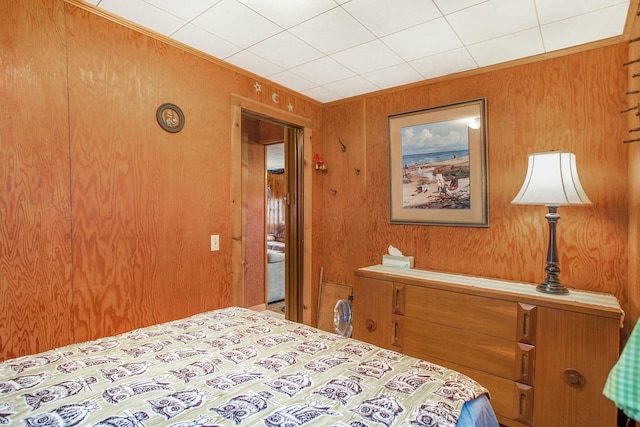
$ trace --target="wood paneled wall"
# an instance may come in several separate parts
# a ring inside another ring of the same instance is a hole
[[[268,172],[267,176],[268,196],[267,202],[266,229],[267,233],[273,235],[277,238],[284,239],[285,209],[285,173],[274,173]]]
[[[265,232],[266,214],[266,176],[265,145],[250,141],[243,141],[243,166],[243,218],[244,240],[243,244],[244,254],[245,306],[250,307],[265,305],[266,297],[266,289],[265,282],[267,277],[266,264],[266,236]]]
[[[536,283],[542,280],[546,257],[548,232],[544,207],[514,205],[510,203],[524,181],[528,153],[553,150],[568,150],[575,153],[582,183],[594,205],[581,207],[561,207],[558,231],[562,281],[569,287],[613,293],[626,305],[628,204],[627,148],[620,143],[626,131],[626,118],[621,117],[620,110],[625,105],[626,75],[621,65],[627,56],[627,44],[620,44],[458,79],[411,87],[401,91],[375,94],[352,101],[339,102],[324,108],[323,153],[328,169],[323,179],[323,263],[325,280],[352,284],[354,268],[378,263],[390,244],[415,257],[415,265],[421,268]],[[388,115],[467,100],[486,97],[487,104],[489,228],[395,225],[389,223]],[[348,146],[345,152],[341,150],[338,137]],[[360,176],[354,173],[354,168],[361,168]]]
[[[629,179],[628,183],[629,207],[629,264],[628,287],[629,303],[627,307],[627,314],[632,322],[637,322],[640,315],[640,194],[640,141],[628,144],[629,160]],[[633,63],[627,67],[628,91],[632,92],[640,90],[640,81],[632,76],[640,71],[640,63]],[[640,117],[636,114],[637,110],[633,110],[626,114],[628,129],[636,129],[640,127]],[[629,44],[629,52],[628,61],[634,61],[640,58],[640,42],[637,41]],[[640,19],[636,12],[629,36],[630,40],[637,40],[640,35]],[[637,107],[640,102],[640,94],[632,94],[627,97],[626,108]],[[636,131],[625,133],[625,139],[631,139],[640,138],[640,133]]]
[[[0,33],[0,106],[5,123],[0,129],[0,244],[0,360],[60,346],[71,342],[95,338],[228,305],[230,300],[230,223],[231,95],[237,95],[285,111],[290,103],[298,115],[320,121],[320,105],[262,82],[262,92],[255,91],[255,79],[212,60],[192,54],[90,12],[91,6],[78,6],[59,0],[8,0],[0,3],[3,24]],[[180,133],[170,134],[159,128],[154,115],[158,106],[168,101],[177,104],[185,113],[185,126]],[[220,252],[210,252],[211,234],[220,234]],[[279,92],[280,105],[272,105],[271,94]]]
[[[44,9],[39,1],[21,2],[19,6],[3,0],[0,4],[0,13],[3,23],[0,28],[0,110],[3,120],[0,135],[0,359],[6,356],[24,354],[38,348],[49,348],[72,340],[73,323],[70,317],[72,292],[72,267],[70,189],[67,94],[65,57],[66,49],[63,3],[53,1]],[[31,8],[41,9],[34,14]]]
[[[225,85],[238,89],[229,75],[195,57],[72,6],[67,6],[69,102],[73,271],[73,318],[76,340],[84,340],[228,305],[229,251],[210,252],[210,234],[219,234],[223,243],[229,234],[229,164],[218,160],[229,157],[229,102],[218,95]],[[185,126],[179,133],[166,133],[155,121],[156,108],[166,102],[176,103],[185,113]]]
[[[254,91],[255,78],[169,45],[61,0],[11,0],[2,2],[0,92],[4,125],[0,130],[0,244],[0,360],[227,305],[230,299],[230,97],[235,94],[278,109],[292,103],[296,114],[318,125],[306,149],[320,154],[327,162],[327,173],[313,173],[311,189],[313,232],[313,278],[323,266],[323,280],[351,284],[355,268],[379,262],[389,243],[414,256],[418,267],[532,282],[542,280],[547,238],[544,208],[510,205],[523,180],[528,152],[561,149],[575,151],[582,181],[593,206],[560,208],[559,245],[563,282],[572,287],[615,293],[636,319],[638,315],[638,255],[640,146],[625,147],[619,142],[627,136],[627,118],[619,113],[626,105],[628,47],[626,43],[468,77],[378,93],[324,107],[262,81],[262,92]],[[481,97],[487,98],[488,122],[490,228],[471,228],[389,225],[387,115]],[[155,123],[155,109],[166,101],[181,106],[187,121],[179,134],[167,134]],[[314,312],[318,286],[314,283],[304,305]],[[210,252],[209,235],[220,234],[221,251]],[[280,105],[272,105],[271,94],[279,92]]]

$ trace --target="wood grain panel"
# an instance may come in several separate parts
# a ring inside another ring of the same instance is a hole
[[[367,203],[366,184],[367,165],[365,159],[366,146],[363,142],[363,127],[366,123],[363,118],[362,101],[347,104],[331,111],[324,119],[325,123],[331,123],[330,131],[324,134],[324,150],[318,154],[324,159],[327,168],[326,172],[314,172],[322,184],[322,202],[321,206],[323,221],[330,221],[325,225],[327,231],[322,234],[323,253],[327,255],[322,258],[325,276],[338,283],[352,284],[352,271],[367,262],[364,257],[367,238],[371,234],[367,222],[370,209]]]
[[[433,357],[430,357],[429,361],[448,368],[453,369],[470,377],[489,390],[491,406],[498,417],[503,416],[499,419],[501,424],[511,426],[513,425],[518,426],[523,425],[514,420],[520,418],[519,391],[519,387],[516,382],[489,374],[478,370]],[[527,403],[532,407],[533,405],[533,395]],[[532,425],[530,419],[526,425]]]
[[[547,308],[538,307],[538,322],[546,328],[537,330],[536,363],[545,368],[536,370],[536,390],[556,390],[563,395],[562,412],[536,411],[533,425],[573,426],[578,425],[616,426],[614,404],[605,397],[602,392],[608,373],[617,359],[619,340],[617,320]],[[535,404],[537,408],[544,408],[558,403],[555,394],[534,391]],[[576,370],[585,377],[584,385],[576,387],[569,385],[565,380],[566,369]],[[588,403],[598,401],[598,405]],[[590,410],[584,411],[587,406]]]
[[[60,2],[53,2],[42,8],[42,2],[29,0],[20,2],[6,1],[0,3],[0,13],[3,23],[0,29],[0,44],[2,52],[0,63],[0,109],[4,118],[0,133],[0,276],[0,360],[23,355],[70,343],[73,339],[71,322],[67,315],[71,302],[71,269],[70,210],[68,152],[68,117],[66,105],[66,86],[64,8]]]
[[[0,359],[176,318],[230,304],[231,298],[230,278],[231,228],[231,160],[235,147],[228,146],[231,135],[230,98],[245,95],[271,110],[287,112],[288,103],[296,107],[296,118],[308,123],[321,122],[320,104],[277,88],[282,103],[274,110],[270,97],[276,86],[263,84],[263,94],[254,91],[255,76],[241,74],[216,60],[184,51],[92,13],[80,2],[26,0],[2,2],[0,89],[7,123],[0,130],[0,173],[5,191],[0,192],[0,235],[3,244],[0,254]],[[185,128],[178,134],[167,134],[156,124],[155,109],[164,102],[177,103],[186,115]],[[209,247],[209,235],[220,234],[221,250],[212,254]],[[309,253],[310,260],[317,272],[320,262]],[[320,133],[313,144],[322,145]],[[312,244],[319,253],[318,239]],[[315,211],[314,222],[321,223]]]
[[[629,220],[628,243],[629,258],[628,286],[629,304],[626,310],[628,321],[626,331],[628,335],[640,316],[640,266],[637,261],[640,257],[640,141],[628,144],[629,167],[628,172]],[[632,92],[627,98],[626,108],[635,107],[640,103],[640,93],[632,93],[640,90],[640,81],[632,76],[639,71],[637,62],[633,66],[627,67],[627,91]],[[637,39],[640,35],[640,19],[637,12],[640,5],[636,5],[633,21],[629,35],[630,39]],[[628,61],[632,61],[640,58],[640,43],[629,43]],[[633,113],[627,113],[627,126],[629,130],[640,128],[640,117]],[[630,139],[639,137],[637,132],[628,131],[626,138]]]
[[[283,237],[284,230],[282,226],[285,222],[285,174],[283,173],[278,174],[268,173],[267,176],[267,183],[269,190],[269,196],[267,210],[267,233],[272,234],[277,237]]]
[[[477,333],[469,330],[459,329],[406,317],[399,333],[403,341],[403,353],[428,360],[432,357],[447,360],[455,360],[462,365],[474,367],[485,372],[491,373],[515,381],[516,365],[516,345],[511,341]]]
[[[353,290],[354,297],[353,304],[353,337],[384,348],[391,348],[392,342],[392,336],[391,327],[392,323],[391,298],[393,283],[387,281],[357,277],[355,283]]]
[[[67,18],[69,41],[69,108],[71,119],[70,147],[71,152],[74,265],[74,286],[82,297],[73,301],[77,339],[88,339],[228,305],[229,299],[229,224],[229,163],[219,161],[229,156],[228,141],[228,102],[218,100],[215,92],[226,77],[209,64],[175,49],[68,5]],[[172,101],[185,113],[185,125],[180,133],[170,134],[161,129],[155,121],[155,110],[161,103]],[[220,234],[221,251],[210,252],[210,234]],[[212,119],[217,109],[220,118]]]
[[[367,163],[365,195],[367,209],[356,219],[365,225],[367,232],[349,231],[347,240],[356,247],[367,247],[363,257],[366,264],[378,264],[388,245],[392,244],[414,257],[416,267],[439,271],[451,272],[533,283],[543,280],[548,234],[544,207],[511,205],[511,201],[519,189],[526,171],[526,160],[529,153],[552,150],[570,150],[576,154],[582,183],[593,204],[589,206],[559,208],[561,219],[558,225],[558,244],[562,282],[570,287],[613,293],[626,305],[628,197],[626,191],[610,191],[610,182],[626,183],[627,157],[624,147],[617,142],[625,131],[626,121],[619,112],[624,96],[626,75],[620,64],[625,61],[627,47],[623,43],[462,78],[372,95],[356,101],[335,104],[325,107],[324,141],[334,140],[336,135],[363,145]],[[388,116],[480,97],[487,99],[489,228],[389,225]],[[345,209],[328,191],[323,191],[323,204],[330,207],[324,211],[325,236],[345,236],[342,224],[355,220],[356,212]],[[324,271],[328,280],[348,279],[347,266],[334,259],[334,253],[324,250],[324,263],[333,267]],[[363,128],[365,140],[358,139]]]
[[[249,307],[266,303],[266,260],[266,235],[265,231],[266,215],[266,179],[265,146],[258,143],[246,141],[243,145],[243,156],[246,156],[246,162],[243,161],[243,174],[245,178],[243,182],[243,228],[245,235],[244,253],[245,281],[245,306]]]
[[[516,341],[517,333],[517,320],[518,312],[516,303],[492,298],[487,298],[414,286],[403,286],[401,293],[405,303],[405,316],[451,327],[465,329],[507,340]],[[426,311],[425,307],[430,307]],[[459,315],[464,312],[464,316]]]

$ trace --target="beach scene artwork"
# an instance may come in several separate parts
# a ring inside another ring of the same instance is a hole
[[[471,208],[470,191],[469,127],[467,122],[458,119],[401,127],[402,189],[402,209],[451,209],[462,210]]]

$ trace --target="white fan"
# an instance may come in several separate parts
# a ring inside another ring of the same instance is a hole
[[[352,332],[352,307],[350,301],[342,300],[338,300],[334,308],[334,327],[335,331],[338,335],[346,337],[350,337]],[[353,299],[350,295],[349,300]]]

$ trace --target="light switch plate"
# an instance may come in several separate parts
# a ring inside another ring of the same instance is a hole
[[[219,251],[219,235],[211,235],[211,251]]]

